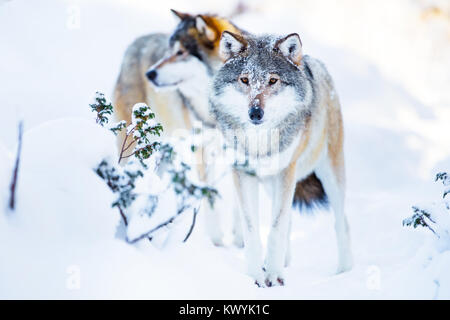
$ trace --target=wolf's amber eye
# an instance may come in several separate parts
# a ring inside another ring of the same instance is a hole
[[[273,84],[277,83],[278,79],[274,78],[270,78],[269,83],[269,85],[275,85]]]
[[[246,84],[247,85],[248,85],[248,81],[249,82],[247,77],[241,77],[240,79],[242,83]]]

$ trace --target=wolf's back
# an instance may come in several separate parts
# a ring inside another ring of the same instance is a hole
[[[149,67],[163,57],[164,54],[167,49],[168,36],[164,34],[155,33],[140,37],[133,41],[126,50],[122,63],[120,73],[117,81],[118,85],[126,86],[136,86],[136,81],[142,82],[144,80],[144,73]],[[139,85],[143,85],[140,82]]]
[[[339,109],[339,103],[337,99],[330,102],[330,96],[332,95],[336,96],[333,81],[324,63],[319,60],[307,55],[305,55],[303,59],[306,69],[307,76],[310,78],[312,84],[315,88],[314,93],[315,97],[314,100],[317,105],[315,109],[326,106],[326,108],[330,108],[334,112]],[[300,209],[307,209],[315,207],[328,207],[328,199],[321,181],[313,171],[312,173],[303,179],[297,182],[293,202],[293,207]],[[329,125],[337,122],[335,121],[328,120],[328,131],[334,129]]]

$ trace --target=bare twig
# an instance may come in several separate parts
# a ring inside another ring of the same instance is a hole
[[[122,209],[120,205],[116,206],[118,207],[119,212],[121,216],[125,226],[127,227],[128,226],[128,222],[127,218]],[[152,237],[149,236],[147,237],[150,242],[152,241]]]
[[[18,144],[16,158],[15,165],[12,178],[10,190],[11,190],[9,205],[10,209],[13,210],[15,209],[15,200],[17,184],[18,179],[18,175],[20,160],[22,146],[23,126],[23,121],[20,121],[18,127]]]
[[[193,212],[193,220],[190,228],[184,240],[182,241],[185,242],[189,239],[189,238],[192,233],[193,230],[196,222],[196,218],[198,213],[198,209],[200,208],[195,208]]]
[[[148,238],[150,234],[163,227],[173,222],[176,216],[172,216],[171,218],[160,224],[154,228],[143,234],[142,234],[136,238],[129,240],[127,236],[127,242],[131,244],[133,244],[143,239]]]
[[[172,223],[175,219],[178,216],[191,206],[185,205],[178,209],[176,214],[165,221],[161,223],[152,229],[131,240],[127,238],[126,241],[131,244],[133,244],[143,239],[148,238],[149,238],[150,234],[151,234],[159,229],[168,225]]]
[[[133,141],[128,144],[129,145],[122,150],[125,151],[129,149],[135,142],[139,140],[138,138],[135,138]]]
[[[134,154],[134,152],[131,154],[127,156],[123,156],[123,154],[135,141],[135,140],[132,142],[126,147],[126,143],[129,136],[130,135],[131,135],[136,128],[135,126],[133,129],[132,129],[128,132],[126,132],[126,135],[124,140],[122,144],[121,151],[119,157],[118,163],[120,164],[121,160],[125,158],[127,158]]]
[[[120,205],[117,205],[119,212],[122,218],[125,225],[126,226],[128,226],[128,221]]]

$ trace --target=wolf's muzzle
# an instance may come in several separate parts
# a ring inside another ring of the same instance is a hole
[[[263,109],[259,106],[254,106],[249,109],[249,117],[253,124],[260,124],[264,115],[264,113]]]

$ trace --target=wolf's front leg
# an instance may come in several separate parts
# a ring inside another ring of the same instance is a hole
[[[273,187],[272,202],[273,200],[272,211],[272,222],[267,245],[266,267],[266,277],[265,282],[267,286],[280,285],[284,285],[284,278],[283,271],[288,253],[290,224],[291,216],[291,210],[290,210],[295,189],[295,165],[291,165],[280,173],[267,181],[267,183],[271,183]]]
[[[223,240],[223,233],[221,227],[220,217],[218,211],[210,206],[209,202],[205,198],[203,204],[205,215],[205,220],[206,224],[207,232],[211,241],[215,246],[220,247],[224,245]]]
[[[233,178],[235,185],[238,198],[240,205],[240,209],[245,252],[247,263],[247,270],[249,275],[255,279],[255,283],[259,286],[264,286],[264,274],[262,269],[263,263],[262,247],[259,230],[259,191],[257,178],[246,173],[235,170],[233,170]]]
[[[245,247],[244,246],[244,242],[242,228],[241,218],[239,205],[237,195],[234,195],[233,202],[233,224],[232,228],[233,238],[233,243],[236,247],[241,248]]]
[[[224,245],[223,240],[223,232],[221,226],[220,213],[217,207],[212,207],[207,199],[204,199],[202,205],[204,209],[204,214],[207,232],[211,241],[214,245],[219,247]],[[210,186],[214,187],[216,164],[214,158],[209,157],[208,152],[212,152],[207,146],[199,147],[196,153],[197,159],[198,169],[200,180]]]

